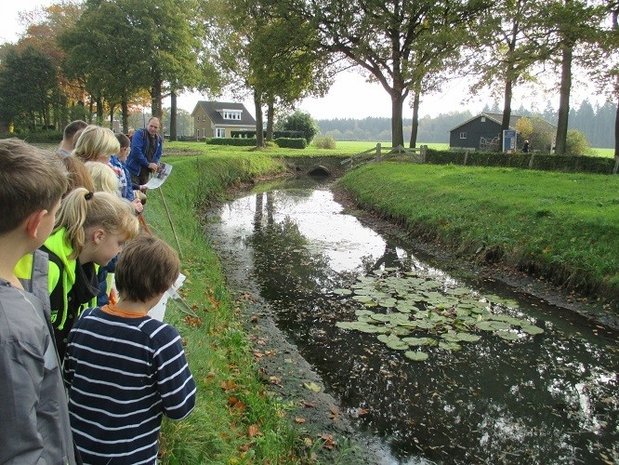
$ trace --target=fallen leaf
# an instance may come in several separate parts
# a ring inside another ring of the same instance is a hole
[[[254,424],[252,425],[250,425],[248,429],[248,435],[251,439],[252,438],[260,434],[261,434],[259,429],[258,425]]]
[[[307,420],[301,417],[295,417],[294,421],[296,422],[294,423],[300,424],[304,424],[306,421]]]
[[[303,385],[305,388],[313,392],[317,393],[321,391],[321,387],[317,384],[313,382],[307,382],[303,383]]]

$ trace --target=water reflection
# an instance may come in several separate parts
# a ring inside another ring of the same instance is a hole
[[[519,299],[519,309],[495,308],[509,315],[527,318],[545,330],[541,335],[508,342],[486,333],[478,343],[465,345],[459,353],[435,350],[428,362],[415,363],[377,341],[376,335],[337,329],[337,321],[353,321],[362,304],[331,292],[336,288],[350,286],[357,276],[381,269],[423,270],[448,286],[471,285],[419,259],[412,246],[364,227],[355,217],[344,214],[328,189],[282,189],[243,197],[224,206],[218,214],[220,220],[210,226],[209,235],[224,255],[233,250],[274,310],[280,326],[298,346],[305,358],[316,367],[327,385],[357,421],[360,429],[384,442],[385,464],[430,463],[460,464],[483,463],[613,463],[619,461],[617,416],[618,356],[615,334],[598,335],[581,320],[570,320],[559,310],[533,298]],[[482,286],[475,289],[481,295],[506,291]]]

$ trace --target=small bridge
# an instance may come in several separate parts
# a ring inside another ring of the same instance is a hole
[[[356,154],[347,159],[340,161],[342,165],[348,164],[348,168],[370,162],[375,162],[387,160],[393,160],[406,161],[416,163],[425,163],[427,150],[427,146],[423,145],[418,148],[406,148],[400,145],[393,147],[382,147],[381,143],[377,143],[374,148]]]

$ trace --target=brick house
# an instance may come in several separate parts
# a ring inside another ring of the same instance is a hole
[[[251,131],[256,129],[256,123],[254,118],[241,103],[209,101],[198,101],[194,109],[191,114],[194,120],[194,135],[197,139],[231,137],[231,131]]]

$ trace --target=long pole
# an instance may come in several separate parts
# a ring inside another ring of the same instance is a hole
[[[183,256],[180,244],[171,216],[170,212],[167,205],[163,191],[162,186],[159,189],[164,207],[173,233],[175,238],[180,259],[182,260]]]

